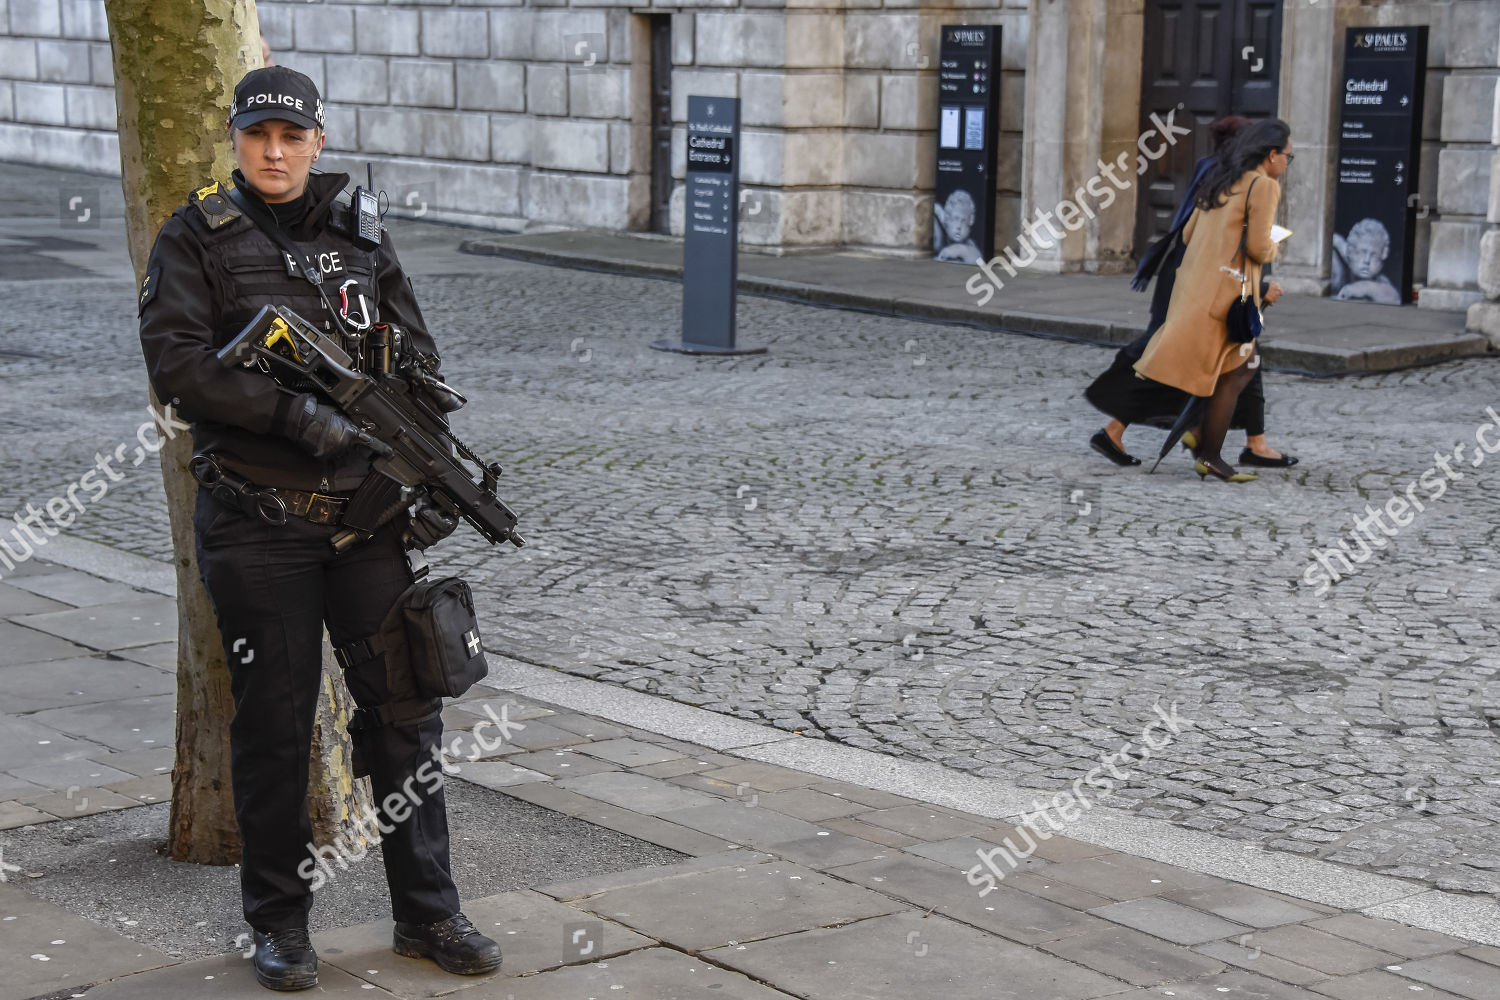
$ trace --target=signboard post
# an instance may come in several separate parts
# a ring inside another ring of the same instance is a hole
[[[934,211],[934,259],[976,264],[994,255],[995,204],[994,199],[997,156],[1001,28],[997,26],[946,26],[942,27],[939,72],[939,124]]]
[[[1342,108],[1335,210],[1330,294],[1334,299],[1396,305],[1411,302],[1413,258],[1428,30],[1426,26],[1347,28],[1340,102]]]
[[[736,310],[739,131],[739,99],[688,96],[684,232],[682,341],[657,340],[650,345],[655,349],[682,353],[724,355],[765,353],[766,349],[736,347]]]

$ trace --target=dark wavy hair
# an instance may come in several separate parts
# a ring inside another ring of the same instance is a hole
[[[1215,156],[1224,148],[1226,144],[1251,124],[1250,119],[1239,115],[1229,115],[1214,122],[1208,127]]]
[[[1275,117],[1252,122],[1227,144],[1198,187],[1195,200],[1197,206],[1206,211],[1221,206],[1226,199],[1228,191],[1245,172],[1255,168],[1272,152],[1284,149],[1290,137],[1290,127],[1283,121]]]

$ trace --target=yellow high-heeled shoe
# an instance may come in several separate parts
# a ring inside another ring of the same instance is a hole
[[[1257,480],[1258,475],[1234,471],[1227,475],[1201,461],[1196,461],[1194,467],[1201,480],[1210,475],[1229,483],[1245,483]]]
[[[1183,433],[1180,439],[1183,448],[1191,452],[1196,450],[1198,443],[1195,433],[1190,430]]]

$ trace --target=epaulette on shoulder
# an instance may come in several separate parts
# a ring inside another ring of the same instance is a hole
[[[193,192],[188,202],[199,210],[210,229],[218,229],[238,218],[242,213],[226,195],[219,183],[216,181]]]

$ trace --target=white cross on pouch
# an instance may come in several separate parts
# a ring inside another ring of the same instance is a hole
[[[478,655],[480,647],[480,640],[476,631],[472,630],[464,635],[464,640],[470,656]]]

